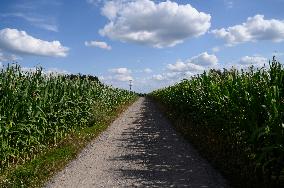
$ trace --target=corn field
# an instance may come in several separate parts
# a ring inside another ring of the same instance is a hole
[[[136,96],[134,93],[105,86],[98,81],[91,79],[87,76],[83,76],[45,75],[42,68],[38,68],[33,72],[23,72],[18,64],[2,69],[0,73],[0,158],[1,163],[0,171],[11,164],[22,162],[31,158],[34,154],[39,153],[48,147],[55,145],[69,133],[88,126],[92,126],[103,118],[104,115],[112,112],[120,106],[132,100]]]
[[[248,70],[239,70],[234,69],[221,71],[217,70],[212,70],[183,81],[173,86],[155,91],[149,94],[155,99],[161,102],[167,109],[168,114],[177,124],[178,129],[197,141],[201,149],[206,148],[214,159],[221,165],[231,173],[233,168],[239,168],[236,172],[246,180],[255,178],[263,180],[269,185],[273,181],[275,186],[279,181],[283,181],[284,167],[284,73],[283,66],[273,58],[269,64],[269,68],[256,69],[252,67]],[[190,121],[194,123],[187,123]]]

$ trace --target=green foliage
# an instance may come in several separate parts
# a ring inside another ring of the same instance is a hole
[[[57,146],[50,149],[45,152],[38,155],[33,159],[21,165],[14,166],[5,170],[4,173],[0,174],[0,187],[6,188],[15,187],[43,187],[46,182],[55,174],[61,170],[85,147],[89,142],[91,140],[108,127],[109,121],[111,119],[120,111],[120,107],[117,111],[107,115],[110,119],[102,123],[98,123],[94,126],[89,127],[79,130],[74,133],[70,134],[64,139]]]
[[[78,75],[79,76],[48,75],[44,74],[41,68],[37,68],[35,72],[23,72],[18,65],[13,65],[1,70],[0,75],[0,168],[0,172],[10,165],[24,162],[31,159],[37,154],[49,147],[54,146],[68,134],[92,125],[103,120],[104,116],[100,115],[110,113],[120,106],[127,103],[136,96],[134,93],[105,86],[94,77]]]
[[[269,62],[270,67],[267,69],[255,69],[252,67],[247,71],[239,71],[234,69],[221,71],[211,70],[188,80],[183,80],[182,82],[170,87],[152,92],[150,95],[165,105],[169,110],[170,117],[176,121],[183,121],[183,119],[189,119],[195,123],[191,124],[182,124],[182,132],[186,132],[193,137],[199,137],[200,145],[209,145],[208,150],[213,150],[218,147],[221,151],[220,155],[230,152],[232,158],[222,160],[229,160],[222,163],[229,163],[233,160],[238,161],[234,164],[246,164],[237,168],[244,170],[248,164],[252,166],[253,172],[266,181],[278,181],[284,170],[284,70],[282,65],[273,58],[273,62]],[[211,140],[222,139],[220,145],[214,145],[218,143]],[[196,129],[201,130],[200,135],[196,132],[191,132]],[[205,141],[208,137],[210,137],[210,142]]]

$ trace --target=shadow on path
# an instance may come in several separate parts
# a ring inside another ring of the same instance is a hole
[[[126,165],[121,169],[113,169],[121,178],[137,180],[138,184],[133,186],[150,187],[227,187],[224,179],[203,159],[202,159],[189,143],[188,143],[175,132],[169,123],[162,115],[152,101],[148,99],[144,99],[141,109],[133,115],[133,126],[129,129],[125,129],[122,134],[122,139],[118,139],[119,143],[118,148],[127,148],[127,152],[109,159],[117,162],[117,160],[122,161]],[[133,168],[130,164],[134,163],[137,164],[138,168]]]

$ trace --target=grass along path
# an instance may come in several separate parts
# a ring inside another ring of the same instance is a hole
[[[220,174],[209,165],[208,162],[199,156],[192,146],[176,133],[170,124],[161,114],[153,102],[146,98],[141,98],[131,106],[117,119],[112,124],[109,128],[96,139],[89,144],[79,155],[76,160],[72,161],[67,167],[46,184],[46,188],[57,187],[148,187],[219,187],[228,187],[225,181]]]

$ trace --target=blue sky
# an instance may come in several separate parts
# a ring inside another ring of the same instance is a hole
[[[114,86],[128,89],[129,79],[133,80],[133,90],[140,92],[148,92],[152,90],[173,84],[184,78],[192,76],[210,68],[228,68],[233,66],[237,68],[245,68],[253,64],[255,67],[261,66],[275,55],[282,63],[284,59],[284,0],[187,0],[171,1],[129,0],[115,0],[111,1],[99,0],[0,0],[0,61],[2,66],[15,61],[19,63],[23,68],[28,69],[40,65],[48,72],[63,73],[78,73],[96,75],[104,82]]]

